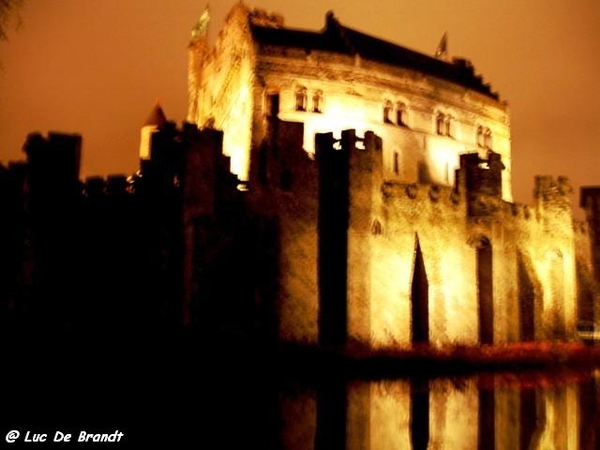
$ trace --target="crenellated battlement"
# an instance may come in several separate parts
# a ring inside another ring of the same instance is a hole
[[[474,152],[461,155],[454,186],[387,179],[384,174],[382,151],[389,144],[370,131],[362,137],[353,130],[344,130],[339,140],[331,133],[316,134],[315,161],[310,161],[305,175],[317,180],[318,189],[310,194],[298,188],[293,191],[298,198],[309,197],[313,202],[294,201],[307,207],[302,216],[293,213],[281,221],[282,230],[293,229],[301,222],[304,230],[311,228],[311,207],[316,221],[316,234],[306,242],[289,248],[313,248],[317,255],[317,273],[302,270],[302,284],[317,285],[317,298],[310,300],[303,294],[297,300],[316,322],[320,342],[334,344],[351,338],[377,345],[408,343],[413,339],[427,339],[433,343],[453,342],[470,343],[552,338],[573,335],[576,319],[574,305],[577,297],[571,294],[575,276],[574,258],[579,258],[578,271],[586,266],[587,225],[573,222],[570,209],[564,206],[571,192],[567,178],[537,177],[536,182],[537,201],[532,205],[504,201],[502,196],[504,163],[500,154],[488,151],[486,158]],[[297,315],[292,302],[283,307],[281,331],[283,339],[294,340],[296,335],[311,336],[311,322]],[[579,297],[589,299],[594,287],[582,278]],[[285,276],[294,297],[296,278],[301,272],[299,267],[293,276]],[[412,314],[419,325],[409,322],[400,326],[388,324],[391,316],[396,324]],[[295,255],[284,250],[286,267],[294,264]],[[459,311],[464,323],[459,327],[449,311]],[[294,242],[300,236],[284,233],[286,243]],[[518,320],[506,313],[506,307],[519,312]],[[403,303],[389,295],[392,291],[402,293]],[[429,310],[429,326],[420,317]],[[377,306],[364,300],[377,297]],[[319,335],[324,327],[331,332],[323,336]],[[541,309],[542,297],[546,303],[544,313]],[[395,274],[392,281],[387,275],[390,270]],[[280,146],[280,158],[287,150]],[[413,302],[413,311],[405,310]],[[339,322],[346,315],[349,322]]]
[[[470,344],[572,336],[576,320],[574,302],[581,300],[586,315],[594,314],[593,246],[600,189],[588,188],[581,195],[589,217],[587,223],[573,222],[569,205],[570,185],[565,177],[536,177],[534,205],[503,201],[502,156],[489,150],[485,158],[475,152],[461,155],[454,185],[389,179],[384,165],[386,142],[372,130],[360,135],[351,129],[343,131],[339,139],[332,133],[316,134],[314,154],[303,149],[304,124],[273,120],[269,137],[254,152],[252,176],[243,186],[230,171],[230,159],[222,154],[223,133],[186,124],[179,128],[169,121],[153,131],[137,174],[78,179],[79,138],[33,135],[27,143],[28,163],[0,169],[3,189],[20,189],[26,208],[14,211],[25,231],[17,236],[23,253],[30,235],[34,251],[25,264],[36,269],[30,284],[57,297],[66,279],[57,267],[67,267],[80,281],[96,288],[90,312],[107,297],[131,309],[122,313],[133,318],[137,309],[127,299],[146,278],[142,296],[153,299],[152,314],[165,314],[159,305],[169,304],[168,313],[179,324],[212,328],[224,325],[231,314],[221,309],[231,299],[245,299],[233,321],[240,327],[249,327],[248,316],[285,341],[318,343],[337,346],[354,339],[375,347],[409,345],[414,342]],[[114,294],[104,279],[126,284],[121,294]],[[237,283],[212,285],[227,270]],[[56,164],[54,154],[63,166],[51,174],[45,168]],[[256,295],[264,302],[256,310],[249,307]],[[129,285],[122,277],[135,265]],[[581,274],[577,294],[573,288],[577,274]],[[62,297],[76,299],[76,289]],[[505,311],[519,311],[516,319]],[[56,222],[56,210],[65,222]],[[97,323],[92,312],[88,323]]]
[[[539,175],[535,177],[534,198],[546,202],[554,202],[558,200],[568,200],[573,191],[570,181],[568,177],[562,176],[555,177],[546,175]]]
[[[135,183],[137,178],[136,175],[128,176],[121,174],[113,174],[106,177],[96,176],[87,177],[83,183],[83,195],[88,198],[92,198],[103,197],[131,195],[135,193]]]
[[[450,207],[455,207],[464,201],[464,197],[455,187],[433,184],[405,183],[393,181],[385,181],[381,187],[381,192],[385,200],[397,199],[401,201],[407,199],[417,202],[422,201],[427,201]]]
[[[195,125],[185,124],[179,128],[169,121],[152,131],[148,152],[142,155],[139,171],[132,175],[116,174],[79,178],[82,136],[51,133],[46,138],[38,133],[29,135],[24,148],[28,161],[0,168],[0,198],[9,200],[1,205],[9,214],[2,227],[14,242],[9,249],[0,238],[0,267],[7,261],[21,261],[17,267],[12,267],[17,285],[0,282],[0,302],[15,291],[24,297],[32,312],[26,319],[42,330],[49,326],[72,327],[84,332],[108,326],[120,332],[139,330],[159,324],[167,328],[177,328],[191,322],[194,267],[202,263],[208,271],[212,264],[195,255],[199,246],[218,260],[233,245],[229,240],[242,227],[239,182],[229,171],[229,159],[222,154],[222,133],[212,129],[198,130]],[[74,308],[79,303],[81,292],[89,292],[86,302]],[[223,229],[232,235],[224,240]]]

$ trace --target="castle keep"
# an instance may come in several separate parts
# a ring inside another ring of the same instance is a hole
[[[141,130],[140,171],[130,176],[79,178],[80,136],[31,134],[25,146],[28,161],[0,167],[0,203],[8,218],[0,224],[0,304],[4,326],[93,331],[104,329],[146,331],[192,329],[213,336],[254,337],[278,342],[338,346],[355,341],[374,348],[420,345],[468,345],[575,338],[578,321],[595,321],[600,264],[600,187],[584,188],[580,194],[587,221],[574,221],[570,204],[572,190],[566,177],[536,176],[531,206],[512,202],[510,121],[507,106],[465,59],[427,56],[346,27],[330,12],[320,32],[286,29],[282,17],[246,7],[241,1],[232,9],[214,46],[207,41],[205,17],[196,26],[189,48],[189,109],[187,123],[177,129],[157,104]]]
[[[588,224],[574,222],[570,206],[571,190],[568,179],[542,176],[535,179],[534,205],[512,203],[510,125],[507,104],[479,77],[468,60],[430,57],[343,26],[331,12],[327,14],[323,30],[314,32],[286,28],[282,17],[238,4],[232,9],[213,47],[198,28],[189,46],[189,122],[223,130],[224,153],[231,157],[231,169],[249,188],[247,198],[253,210],[277,223],[277,334],[283,341],[335,344],[356,340],[375,346],[402,346],[427,342],[435,345],[493,343],[574,337],[578,319],[593,320],[596,279],[594,260],[597,248],[590,239],[595,228],[595,189],[586,189],[581,201],[590,213]]]

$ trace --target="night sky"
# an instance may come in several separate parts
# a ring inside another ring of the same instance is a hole
[[[289,27],[319,30],[324,26],[326,12],[331,9],[344,25],[431,55],[447,30],[449,55],[466,57],[474,63],[476,70],[511,105],[513,167],[513,190],[516,201],[531,203],[534,174],[567,175],[576,187],[600,183],[600,4],[599,0],[305,0],[297,2],[277,0],[257,0],[247,4],[283,14]],[[83,176],[113,173],[133,173],[137,168],[139,130],[158,97],[169,119],[184,121],[187,108],[187,46],[190,30],[207,3],[201,0],[25,0],[19,30],[9,30],[9,41],[0,44],[0,162],[24,158],[21,149],[28,132],[50,130],[81,133],[84,138]],[[210,6],[212,18],[209,31],[213,42],[227,12],[237,0],[213,0]]]

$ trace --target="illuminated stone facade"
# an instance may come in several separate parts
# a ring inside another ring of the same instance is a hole
[[[247,197],[252,210],[276,224],[278,277],[275,297],[278,337],[284,341],[336,345],[355,340],[376,347],[396,347],[429,342],[433,345],[495,343],[575,337],[578,318],[594,319],[595,277],[588,225],[574,222],[570,205],[571,188],[566,178],[536,177],[533,206],[512,203],[510,122],[507,106],[476,73],[467,59],[444,60],[433,58],[347,28],[329,12],[322,32],[286,29],[280,16],[250,9],[240,2],[232,9],[213,48],[200,32],[190,42],[189,95],[189,122],[224,130],[224,153],[231,157],[231,169],[249,190]]]

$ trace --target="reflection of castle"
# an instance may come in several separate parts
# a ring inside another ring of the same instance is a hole
[[[282,423],[286,424],[280,431],[283,449],[353,448],[388,449],[413,449],[442,448],[481,449],[508,448],[518,450],[546,448],[572,450],[596,448],[600,434],[598,427],[597,378],[578,372],[561,375],[533,372],[523,374],[487,375],[454,379],[436,378],[432,379],[356,380],[346,383],[331,383],[313,390],[285,388],[279,396]]]
[[[593,188],[584,189],[581,202],[588,212],[588,224],[573,221],[566,178],[537,177],[533,207],[511,203],[511,156],[507,108],[464,60],[435,59],[346,28],[329,13],[322,33],[284,29],[281,17],[250,10],[240,3],[234,7],[213,50],[200,30],[196,30],[190,48],[190,123],[178,130],[156,106],[141,132],[140,171],[132,177],[116,176],[79,181],[80,137],[31,135],[25,147],[29,162],[14,164],[0,171],[0,199],[7,218],[0,226],[0,303],[7,326],[91,330],[110,328],[122,331],[191,328],[240,336],[274,336],[281,341],[336,345],[354,339],[375,347],[427,342],[434,344],[469,344],[572,337],[578,318],[593,319],[600,253],[595,240],[600,192]]]

